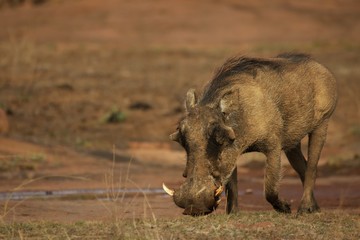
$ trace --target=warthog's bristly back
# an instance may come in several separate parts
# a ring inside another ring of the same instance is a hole
[[[212,100],[213,95],[219,90],[230,84],[234,83],[233,78],[231,78],[240,74],[249,74],[255,78],[258,70],[268,71],[272,71],[276,73],[280,74],[285,71],[286,67],[292,64],[297,64],[304,63],[312,59],[311,58],[310,55],[299,53],[284,53],[280,54],[274,58],[254,58],[243,56],[236,56],[228,59],[215,73],[213,78],[208,85],[202,100],[201,101],[205,103]]]

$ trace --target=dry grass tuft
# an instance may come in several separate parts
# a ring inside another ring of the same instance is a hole
[[[245,212],[235,215],[212,215],[194,218],[188,216],[184,216],[174,219],[157,219],[156,221],[140,219],[130,219],[108,223],[109,222],[78,222],[71,224],[63,224],[47,222],[36,222],[26,223],[4,224],[0,224],[0,238],[5,239],[120,239],[360,239],[360,234],[358,230],[360,226],[360,217],[356,215],[347,214],[343,212],[325,212],[317,214],[299,216],[279,214],[272,211],[270,212]]]

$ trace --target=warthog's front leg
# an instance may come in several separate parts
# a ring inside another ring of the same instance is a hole
[[[226,185],[226,192],[227,200],[226,211],[229,215],[229,213],[234,213],[238,211],[238,196],[237,177],[237,168],[236,166],[234,170],[232,173],[228,183]]]
[[[315,183],[317,170],[317,166],[320,156],[326,137],[328,123],[327,119],[326,121],[322,123],[319,127],[309,134],[309,141],[308,160],[305,175],[304,187],[304,191],[298,211],[300,213],[305,213],[303,212],[310,213],[315,212],[320,210],[320,209],[314,197],[313,191]]]
[[[267,158],[265,172],[265,195],[267,200],[273,207],[276,211],[286,213],[291,213],[290,204],[280,199],[278,195],[279,182],[281,178],[281,162],[280,157],[281,149],[280,147],[270,151],[266,154]]]

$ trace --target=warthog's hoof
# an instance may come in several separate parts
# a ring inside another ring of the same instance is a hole
[[[288,202],[284,201],[280,201],[275,205],[273,206],[276,211],[282,213],[290,214],[291,212],[291,206]]]
[[[301,204],[299,208],[297,213],[299,214],[312,213],[320,212],[320,210],[319,206],[315,203],[315,204],[308,205],[304,204]]]

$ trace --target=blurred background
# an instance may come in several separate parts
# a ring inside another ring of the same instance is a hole
[[[178,120],[183,114],[183,103],[186,91],[190,88],[196,88],[198,92],[211,78],[214,72],[227,58],[238,54],[262,57],[274,56],[282,52],[301,52],[308,53],[331,70],[338,79],[339,91],[339,102],[330,124],[328,139],[323,154],[320,175],[331,175],[350,176],[350,181],[359,183],[360,159],[360,0],[321,0],[317,1],[277,0],[266,1],[254,0],[201,0],[197,1],[167,0],[142,1],[106,0],[0,0],[0,155],[0,167],[1,191],[7,191],[27,179],[54,174],[85,176],[91,179],[90,183],[78,183],[74,180],[41,182],[36,185],[31,185],[31,189],[86,187],[102,186],[103,170],[108,167],[115,156],[117,164],[125,164],[132,158],[134,179],[140,185],[159,186],[163,179],[168,179],[175,185],[180,183],[184,156],[179,147],[168,140],[168,135],[175,130]],[[349,205],[358,209],[359,195],[350,199]],[[169,173],[163,173],[159,168],[167,169]]]

